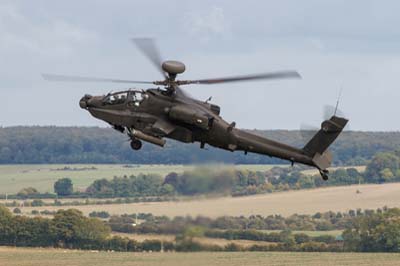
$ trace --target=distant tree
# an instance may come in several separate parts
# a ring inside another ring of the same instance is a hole
[[[394,175],[391,169],[387,168],[386,168],[382,170],[381,169],[380,174],[381,178],[386,182],[389,182],[394,180]]]
[[[39,193],[36,188],[30,187],[26,187],[28,188],[24,188],[20,190],[17,194],[19,197],[25,198],[29,198],[29,196],[31,196],[39,194]]]
[[[96,217],[106,219],[110,217],[110,214],[108,212],[104,211],[100,211],[98,212],[94,211],[90,213],[89,212],[89,217],[95,218]]]
[[[327,244],[334,243],[335,241],[335,237],[331,235],[319,235],[321,236],[316,236],[312,239],[316,242],[322,242]]]
[[[112,187],[112,183],[109,180],[105,179],[98,179],[100,180],[95,180],[86,190],[87,193],[94,195],[113,196],[114,192]],[[123,188],[126,189],[126,186]]]
[[[177,173],[176,172],[172,172],[166,175],[164,180],[164,184],[168,184],[173,186],[176,190],[178,187],[179,177]]]
[[[304,233],[299,233],[294,235],[295,241],[297,244],[301,244],[304,243],[309,242],[311,238],[310,237],[310,236]]]
[[[97,219],[93,218],[88,218],[83,215],[80,211],[73,209],[67,210],[59,210],[55,215],[53,221],[52,221],[57,242],[61,245],[69,248],[76,247],[80,247],[84,246],[89,248],[91,243],[100,242],[107,238],[110,232],[110,228],[101,221]]]
[[[175,193],[175,189],[173,185],[169,184],[163,184],[160,189],[160,194],[163,195],[173,195]]]
[[[5,245],[10,243],[9,239],[10,240],[14,234],[15,228],[14,228],[12,220],[13,220],[13,216],[9,209],[7,207],[0,205],[0,243],[1,245]]]
[[[32,207],[44,206],[45,203],[41,200],[40,199],[36,199],[32,201],[31,204]]]
[[[398,252],[400,248],[400,209],[393,208],[382,212],[375,212],[368,215],[355,217],[350,228],[347,229],[343,232],[344,246],[347,251],[376,252]]]
[[[308,188],[314,188],[315,186],[314,178],[311,176],[307,176],[301,175],[300,179],[298,181],[299,187],[303,189]]]
[[[54,190],[57,195],[62,196],[67,196],[72,194],[73,192],[73,186],[72,182],[70,178],[64,178],[57,180],[54,185]]]
[[[386,152],[382,153],[379,153],[374,156],[370,163],[368,163],[365,173],[365,177],[366,181],[377,183],[385,182],[385,178],[382,177],[382,174],[384,174],[386,178],[391,178],[391,176],[399,170],[400,158],[395,154],[391,152]]]
[[[292,248],[295,244],[295,239],[291,231],[286,229],[287,230],[284,230],[279,233],[280,239],[280,240],[287,249],[288,249]]]

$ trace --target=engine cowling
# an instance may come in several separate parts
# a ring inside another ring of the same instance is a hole
[[[220,107],[218,105],[210,104],[210,109],[214,114],[219,115],[220,113]]]
[[[187,106],[183,105],[178,105],[173,107],[168,110],[168,114],[171,119],[175,120],[192,125],[193,125],[205,130],[209,130],[212,125],[213,121],[213,117],[210,117],[208,114],[200,112]]]

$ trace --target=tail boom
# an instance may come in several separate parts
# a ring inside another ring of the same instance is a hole
[[[293,163],[299,163],[315,167],[320,171],[322,177],[326,180],[328,171],[326,169],[331,165],[333,157],[328,148],[340,134],[346,125],[348,121],[347,119],[335,116],[332,116],[331,118],[321,123],[321,128],[307,144],[306,144],[302,150],[285,144],[271,140],[240,130],[234,130],[235,138],[237,142],[233,150],[243,150],[246,152],[251,152],[275,157],[290,161]]]

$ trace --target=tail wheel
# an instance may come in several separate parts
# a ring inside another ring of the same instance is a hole
[[[139,140],[135,139],[131,141],[130,145],[133,150],[140,150],[142,146],[142,142]]]
[[[329,179],[329,175],[328,177],[329,171],[325,169],[326,170],[320,170],[320,174],[323,180],[326,181]]]

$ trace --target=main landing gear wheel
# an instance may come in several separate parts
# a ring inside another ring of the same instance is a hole
[[[329,176],[328,177],[329,171],[325,169],[324,170],[320,170],[320,174],[323,180],[326,181],[328,180]]]
[[[142,142],[139,140],[135,139],[131,141],[130,145],[133,150],[140,150],[142,146]]]

